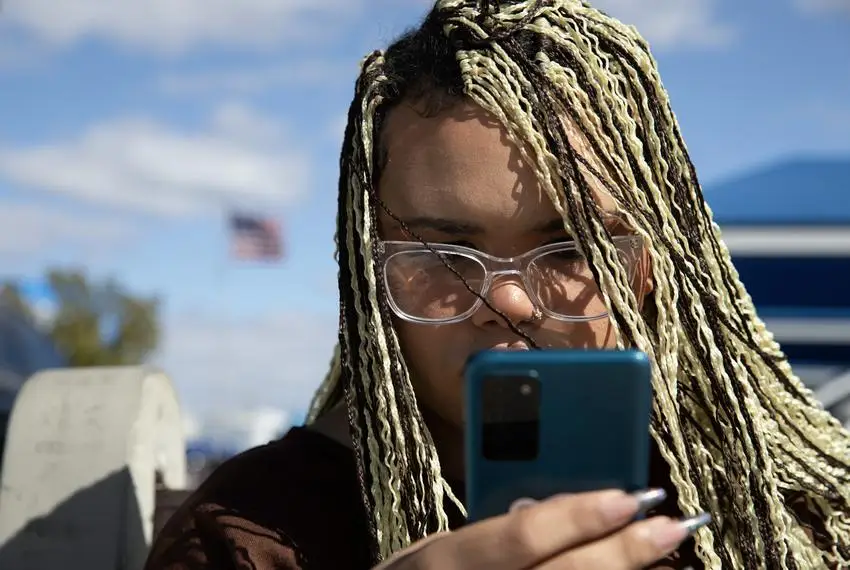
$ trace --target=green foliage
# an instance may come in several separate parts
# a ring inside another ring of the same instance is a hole
[[[62,353],[68,357],[72,366],[81,367],[141,364],[156,348],[159,340],[159,300],[155,298],[144,298],[131,295],[115,282],[110,280],[100,283],[91,282],[84,272],[72,270],[51,270],[46,277],[57,298],[57,312],[54,319],[47,328],[47,332]],[[13,283],[7,283],[0,294],[0,303],[17,310],[31,319],[34,313]]]

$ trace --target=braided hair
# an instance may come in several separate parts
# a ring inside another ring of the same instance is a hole
[[[349,112],[340,161],[337,238],[341,329],[330,371],[313,399],[308,422],[343,401],[346,405],[376,561],[430,534],[448,529],[447,500],[464,510],[443,477],[434,443],[419,411],[381,279],[377,212],[384,207],[375,188],[386,159],[380,136],[388,112],[403,100],[416,102],[432,115],[463,100],[476,104],[498,119],[518,147],[589,263],[621,345],[645,351],[653,361],[654,400],[651,433],[669,468],[682,513],[712,512],[715,521],[696,536],[696,551],[707,567],[793,569],[850,567],[850,435],[818,402],[790,368],[779,346],[757,315],[712,218],[649,47],[636,31],[579,0],[493,1],[439,0],[420,25],[364,59]],[[604,184],[631,228],[643,238],[652,269],[654,290],[643,308],[639,306],[597,205],[587,173]],[[593,162],[575,150],[578,136],[591,150]]]

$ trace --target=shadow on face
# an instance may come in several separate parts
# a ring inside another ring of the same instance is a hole
[[[416,241],[462,245],[501,258],[513,257],[546,244],[569,241],[562,219],[540,185],[533,169],[523,162],[519,149],[511,142],[502,126],[484,111],[472,104],[460,103],[431,118],[422,115],[414,105],[402,104],[390,111],[382,137],[387,158],[379,182],[379,195],[393,216],[380,211],[380,227],[383,240]],[[484,305],[469,318],[449,325],[422,325],[399,319],[394,321],[421,407],[453,426],[462,426],[463,367],[468,357],[479,350],[514,346],[521,340],[498,314]],[[569,322],[548,318],[534,321],[535,307],[519,276],[498,276],[486,296],[490,304],[533,338],[540,347],[611,348],[617,344],[608,317],[585,322]],[[613,201],[601,192],[597,198],[603,209],[614,209]],[[597,310],[592,302],[587,302],[587,311]],[[598,293],[591,278],[588,288]],[[410,236],[398,220],[415,234]]]

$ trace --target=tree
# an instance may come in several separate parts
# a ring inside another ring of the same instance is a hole
[[[22,316],[29,321],[33,320],[33,315],[31,309],[25,300],[17,284],[11,283],[0,284],[0,308],[7,309]]]
[[[56,314],[47,325],[46,331],[58,348],[70,360],[70,365],[79,367],[141,364],[156,349],[159,338],[159,301],[155,298],[145,298],[132,295],[111,279],[100,283],[90,281],[84,272],[72,270],[52,270],[47,273],[47,281],[56,297]],[[4,288],[7,306],[17,306],[25,316],[32,318],[33,312],[16,287],[8,285]]]

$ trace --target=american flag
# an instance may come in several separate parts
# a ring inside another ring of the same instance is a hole
[[[283,257],[283,248],[280,222],[266,216],[243,214],[231,214],[229,222],[231,237],[231,253],[236,259],[250,261],[277,261]]]

